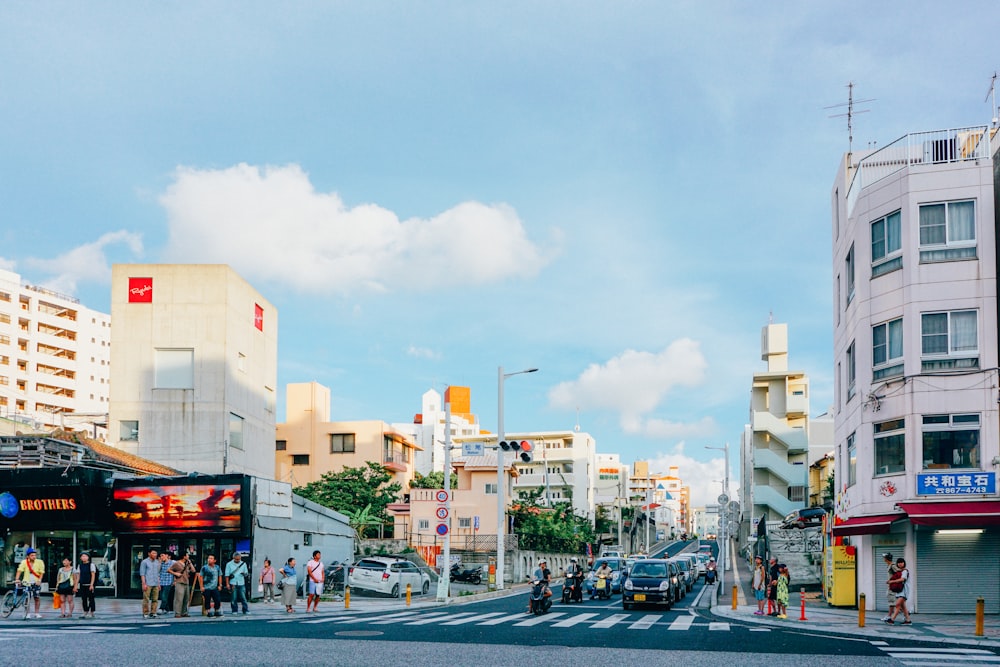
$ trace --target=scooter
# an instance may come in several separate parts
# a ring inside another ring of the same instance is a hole
[[[477,585],[481,583],[482,579],[482,566],[474,568],[468,569],[461,568],[457,562],[450,567],[450,581],[455,582],[468,582]]]
[[[544,580],[540,579],[536,579],[532,581],[532,588],[529,596],[530,612],[535,615],[541,615],[547,613],[551,607],[551,591]]]
[[[715,568],[711,568],[706,570],[705,577],[705,584],[714,584],[717,577],[717,573]]]
[[[611,588],[610,581],[605,577],[597,577],[594,581],[595,596],[599,599],[610,599],[611,595]]]
[[[583,602],[582,591],[582,583],[583,577],[582,572],[574,576],[567,574],[564,581],[561,600],[562,604],[566,604],[572,601]]]

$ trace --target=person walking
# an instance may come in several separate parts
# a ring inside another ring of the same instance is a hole
[[[287,613],[294,613],[294,606],[296,599],[297,580],[296,569],[296,559],[290,556],[284,566],[280,569],[279,573],[281,577],[281,603],[285,605]]]
[[[62,561],[62,567],[57,571],[56,588],[56,592],[59,597],[61,602],[60,607],[61,611],[60,618],[72,618],[75,602],[74,590],[75,590],[74,570],[70,557],[64,557]]]
[[[325,576],[325,567],[321,559],[321,552],[317,549],[313,553],[313,559],[306,564],[307,575],[306,579],[307,597],[307,605],[306,612],[310,612],[310,605],[311,603],[313,612],[318,612],[318,605],[323,592]]]
[[[259,580],[261,585],[262,593],[265,604],[270,604],[274,602],[274,597],[275,571],[269,559],[265,559]]]
[[[887,552],[883,554],[884,563],[887,567],[888,576],[887,587],[887,600],[888,604],[886,616],[881,619],[884,622],[891,618],[891,612],[895,606],[897,594],[893,589],[893,580],[898,578],[897,574],[899,571],[891,553]]]
[[[894,585],[899,589],[896,593],[896,601],[889,618],[885,622],[888,624],[894,624],[898,615],[902,613],[904,617],[903,625],[911,625],[911,620],[907,605],[911,590],[910,573],[906,567],[905,560],[901,557],[896,560],[897,574],[896,578],[887,580],[887,585],[893,586],[893,582],[901,582]]]
[[[170,571],[174,579],[174,618],[189,617],[189,612],[191,576],[194,572],[194,567],[190,562],[188,554],[186,552],[171,566]]]
[[[173,592],[174,578],[169,569],[175,562],[170,552],[164,551],[160,556],[161,565],[160,580],[160,605],[159,612],[165,614],[173,611]]]
[[[752,588],[758,609],[754,613],[754,615],[761,616],[765,615],[764,607],[766,594],[767,580],[767,574],[763,564],[763,559],[759,555],[755,557],[753,569]]]
[[[241,606],[243,615],[249,615],[246,586],[249,576],[247,564],[243,562],[240,552],[234,552],[231,561],[227,564],[225,574],[225,586],[231,593],[231,613],[236,614],[239,606]]]
[[[214,554],[209,554],[207,558],[207,562],[201,569],[198,575],[200,581],[204,599],[204,604],[209,618],[214,617],[222,617],[221,606],[221,598],[220,587],[222,584],[222,572],[220,567],[216,564]]]
[[[29,596],[34,597],[34,618],[41,619],[40,608],[40,591],[42,582],[44,578],[45,568],[44,562],[37,558],[37,551],[29,546],[25,553],[25,557],[18,567],[15,576],[16,583],[19,579],[28,590]]]
[[[788,568],[782,564],[780,569],[777,584],[777,591],[776,600],[777,604],[778,618],[787,619],[787,608],[789,597],[789,575]]]
[[[157,618],[157,610],[160,581],[160,562],[158,558],[158,552],[154,549],[150,549],[147,558],[140,563],[139,572],[142,585],[142,615],[144,619],[151,618]]]
[[[82,552],[79,558],[80,562],[76,569],[75,585],[74,592],[80,597],[83,610],[83,614],[81,618],[94,618],[95,606],[95,588],[97,572],[96,569],[90,561],[90,555],[86,552]]]

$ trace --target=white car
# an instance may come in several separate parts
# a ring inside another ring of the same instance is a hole
[[[410,584],[412,593],[427,594],[430,588],[430,576],[411,562],[401,558],[372,556],[363,558],[349,569],[349,585],[354,589],[364,589],[397,597],[405,593],[407,584]]]

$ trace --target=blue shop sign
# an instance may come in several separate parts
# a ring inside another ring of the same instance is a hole
[[[996,494],[996,474],[991,472],[970,471],[961,472],[917,473],[917,495],[950,495],[954,496],[969,495]]]

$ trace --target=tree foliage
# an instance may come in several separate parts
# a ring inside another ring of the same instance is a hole
[[[552,507],[545,507],[542,498],[544,491],[540,489],[521,492],[521,498],[513,504],[509,512],[513,522],[513,532],[519,535],[519,544],[522,549],[571,553],[583,553],[585,543],[594,543],[594,529],[589,520],[575,515],[569,502],[554,503]]]
[[[347,515],[361,538],[377,536],[383,526],[390,521],[386,507],[398,500],[402,487],[398,482],[391,482],[392,476],[380,463],[368,462],[365,467],[345,467],[341,472],[327,472],[318,480],[294,489],[295,493],[314,502]]]
[[[439,489],[444,489],[444,471],[433,471],[426,475],[422,475],[415,471],[414,477],[410,482],[410,488]],[[457,475],[451,474],[449,480],[451,489],[457,489]]]

